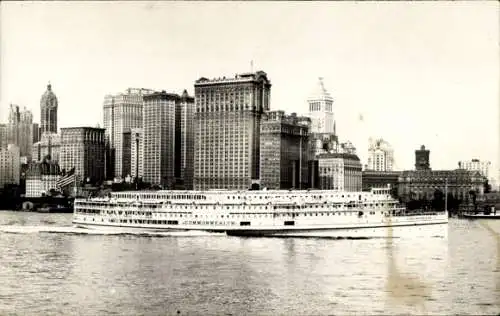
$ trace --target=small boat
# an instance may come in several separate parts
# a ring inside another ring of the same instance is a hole
[[[46,206],[40,207],[36,209],[36,212],[43,213],[73,213],[73,208],[71,207],[64,206],[60,205],[56,205],[54,206]]]
[[[500,219],[500,213],[498,214],[490,213],[486,213],[480,212],[482,213],[469,213],[463,214],[464,219],[465,218],[472,219]]]
[[[468,213],[463,214],[464,219],[465,218],[472,219],[500,219],[500,212],[497,213],[494,207],[492,207],[491,210],[485,210],[480,212]]]

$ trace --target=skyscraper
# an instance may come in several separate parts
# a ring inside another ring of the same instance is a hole
[[[370,138],[369,143],[367,165],[367,170],[382,171],[393,171],[394,157],[393,150],[389,143],[382,139],[378,139],[374,140]]]
[[[213,79],[201,78],[195,82],[195,98],[196,106],[194,124],[195,139],[194,178],[194,189],[248,189],[253,182],[258,182],[260,175],[260,123],[263,112],[269,110],[271,84],[265,72],[258,71],[254,73],[246,73],[237,75],[233,78],[223,78]]]
[[[40,130],[41,134],[48,132],[57,133],[57,119],[58,101],[56,96],[52,90],[50,82],[47,86],[47,89],[41,98],[40,105],[41,112],[40,126]]]
[[[31,112],[25,108],[21,111],[19,106],[10,104],[10,106],[7,129],[7,144],[14,144],[19,147],[20,155],[30,158],[32,153],[33,135],[33,116]]]
[[[142,128],[131,129],[131,170],[130,174],[132,179],[139,178],[143,178],[144,173],[143,171],[144,161],[144,157],[143,153],[144,149],[144,137]]]
[[[5,148],[7,148],[8,141],[7,140],[8,129],[6,124],[0,124],[0,149]]]
[[[189,96],[185,89],[176,104],[175,121],[175,162],[174,175],[177,183],[182,183],[184,188],[189,190],[193,189],[194,137],[193,129],[194,109],[194,97]]]
[[[308,99],[309,109],[309,116],[311,119],[311,133],[328,134],[335,134],[335,123],[333,109],[333,99],[326,89],[323,82],[323,78],[320,77],[315,89]]]
[[[19,184],[20,178],[20,152],[18,146],[13,144],[9,144],[6,148],[0,148],[0,189],[4,188],[5,184]]]
[[[295,113],[291,115],[287,115],[282,111],[269,111],[265,113],[261,126],[260,144],[260,175],[261,185],[269,189],[292,189],[290,188],[303,189],[308,188],[308,164],[310,156],[309,145],[309,134],[310,118],[297,117]]]
[[[82,181],[88,179],[93,183],[97,183],[102,181],[104,177],[104,154],[105,146],[104,129],[88,127],[61,128],[61,147],[59,157],[59,167],[68,171],[75,167],[75,175]]]
[[[143,107],[143,96],[155,92],[148,89],[142,89],[128,88],[125,92],[114,95],[106,95],[104,99],[103,109],[104,113],[104,123],[106,142],[106,177],[109,179],[114,177],[119,178],[124,178],[127,174],[128,170],[124,170],[123,161],[123,133],[133,128],[142,128]]]
[[[176,94],[172,94],[161,91],[144,96],[143,114],[144,148],[143,156],[144,162],[144,181],[153,184],[159,184],[167,188],[171,188],[174,183],[174,172],[175,116],[176,104],[180,97]]]
[[[40,139],[40,131],[39,124],[37,123],[33,123],[32,126],[31,131],[32,129],[32,143],[30,144],[33,144],[39,141]]]

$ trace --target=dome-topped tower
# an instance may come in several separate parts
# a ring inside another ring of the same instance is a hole
[[[326,89],[323,82],[323,78],[320,77],[318,82],[314,90],[308,99],[309,109],[309,116],[312,122],[311,129],[311,133],[320,133],[335,134],[335,123],[333,109],[333,99]]]
[[[53,133],[57,133],[57,113],[58,103],[56,95],[53,93],[51,84],[50,83],[47,85],[47,89],[44,93],[41,98],[40,105],[41,111],[40,128],[41,134],[48,132]]]

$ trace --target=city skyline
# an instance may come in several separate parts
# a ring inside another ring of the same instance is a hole
[[[306,114],[308,108],[307,99],[316,86],[318,77],[323,77],[326,89],[334,99],[333,107],[339,139],[353,142],[362,161],[366,164],[369,137],[383,138],[393,145],[396,169],[414,169],[414,151],[424,144],[430,151],[431,169],[458,168],[458,161],[475,158],[492,161],[491,175],[498,179],[498,95],[498,3],[238,3],[93,3],[3,3],[0,10],[2,35],[1,58],[0,123],[6,122],[9,103],[17,104],[32,111],[35,122],[40,123],[40,98],[49,82],[59,102],[58,127],[102,125],[104,95],[122,92],[129,87],[162,90],[180,94],[187,87],[189,95],[194,95],[194,82],[201,77],[216,78],[254,70],[265,70],[271,82],[271,109]]]

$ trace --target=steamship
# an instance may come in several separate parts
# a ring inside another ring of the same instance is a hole
[[[74,205],[73,224],[81,228],[110,230],[124,232],[168,232],[191,231],[216,232],[241,236],[275,236],[353,238],[397,237],[425,235],[440,236],[447,231],[448,215],[447,211],[411,211],[400,206],[398,202],[390,197],[390,188],[375,188],[368,192],[348,192],[321,190],[289,190],[234,191],[226,190],[192,191],[143,191],[113,192],[106,198],[76,199]]]

